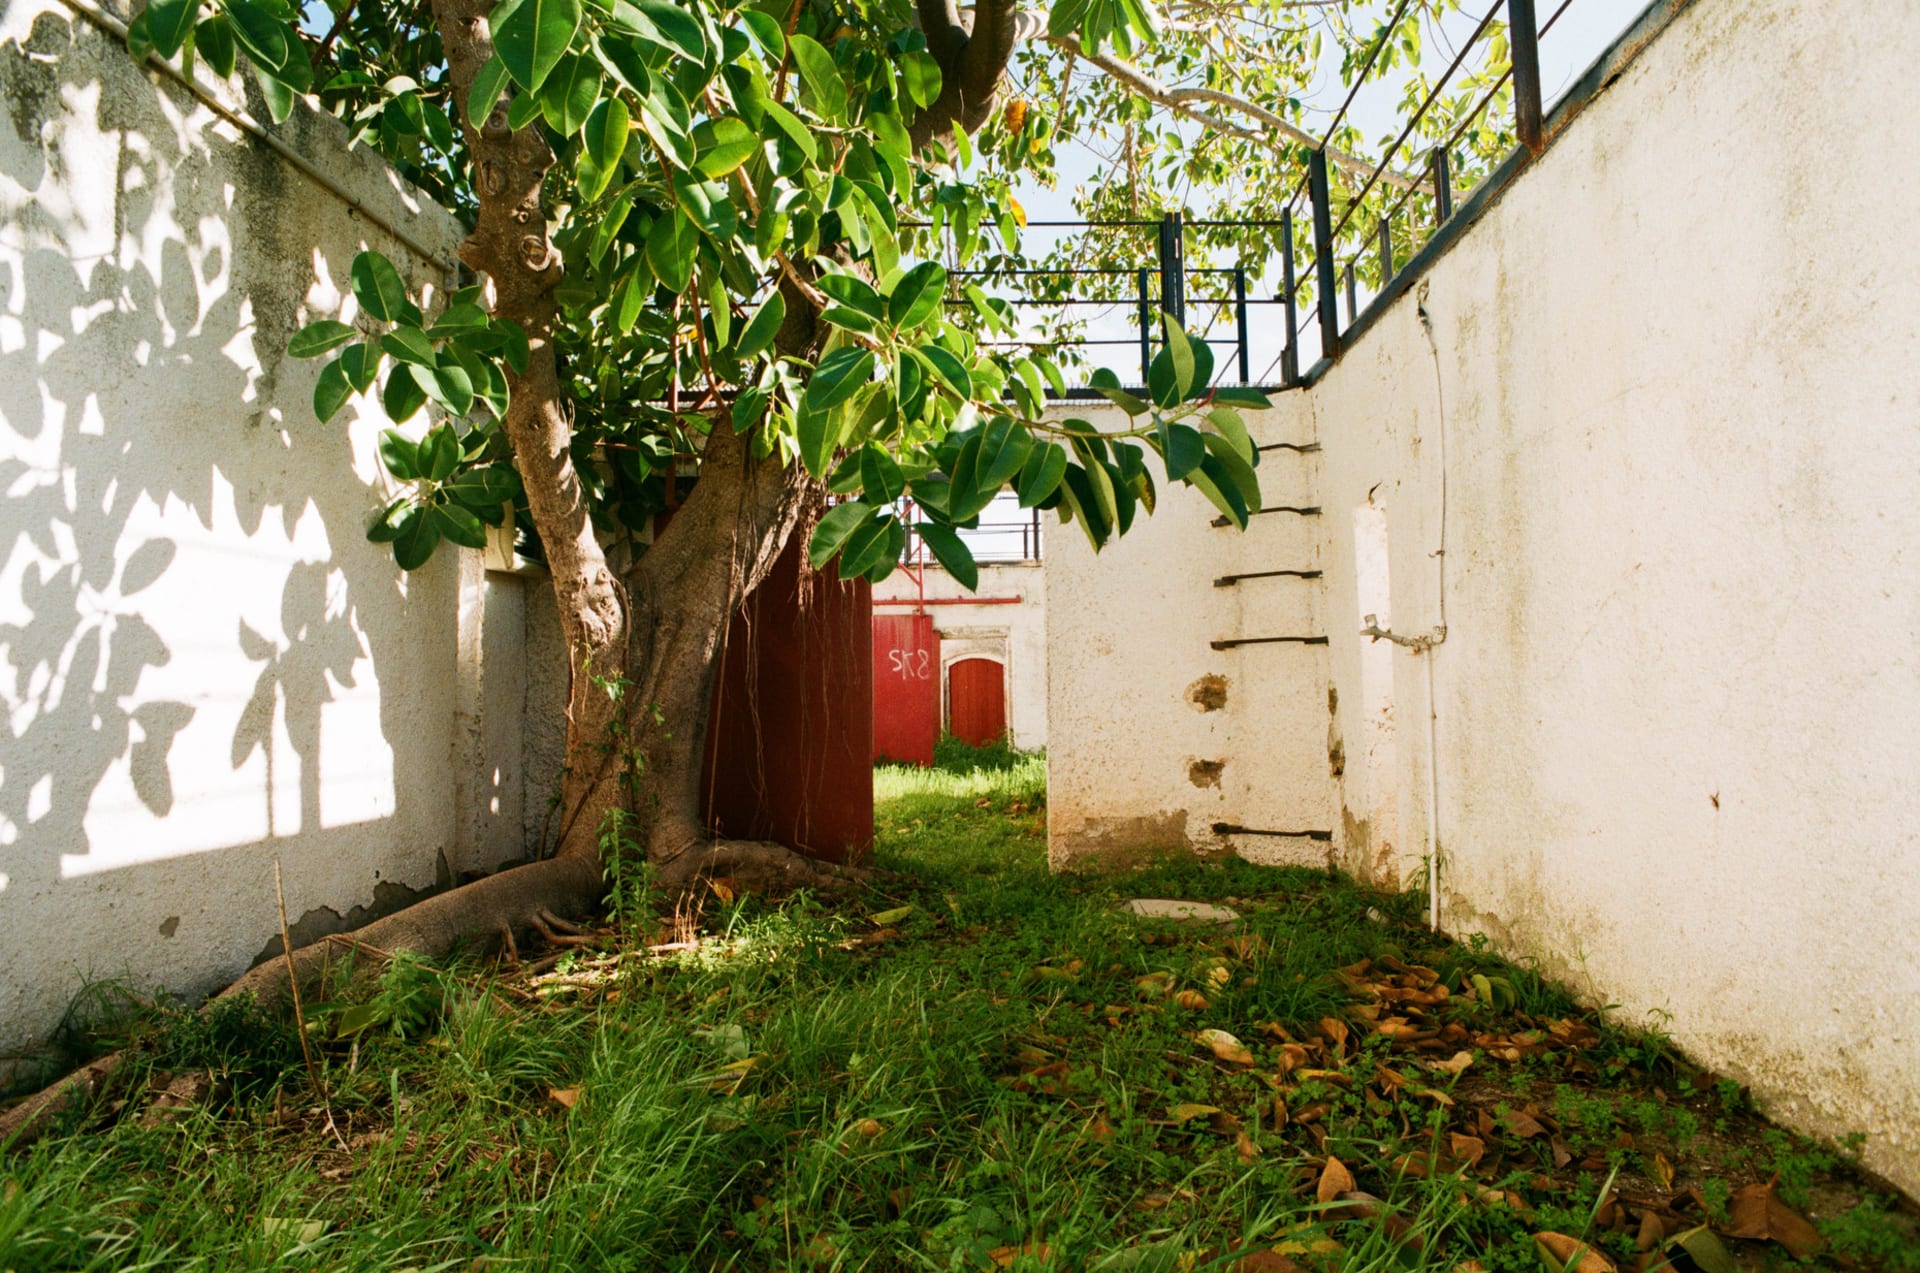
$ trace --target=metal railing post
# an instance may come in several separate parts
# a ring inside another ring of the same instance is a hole
[[[1184,328],[1185,324],[1184,289],[1184,239],[1182,214],[1177,211],[1164,212],[1159,228],[1158,252],[1161,283],[1161,309]]]
[[[1282,258],[1282,293],[1284,316],[1284,344],[1282,352],[1282,384],[1290,386],[1298,382],[1299,376],[1297,342],[1298,332],[1292,215],[1290,208],[1281,216]]]
[[[1355,262],[1349,261],[1344,270],[1344,286],[1346,295],[1348,314],[1348,325],[1350,328],[1357,318],[1357,281],[1355,271]]]
[[[1236,267],[1233,273],[1233,281],[1236,315],[1239,382],[1246,385],[1250,379],[1248,321],[1246,294],[1246,272],[1244,267]]]
[[[1536,14],[1533,0],[1508,0],[1509,34],[1516,117],[1516,130],[1522,144],[1537,156],[1544,148],[1542,101],[1538,55]]]
[[[1430,164],[1435,201],[1436,225],[1444,224],[1452,216],[1452,198],[1450,160],[1445,147],[1439,147],[1432,154]]]
[[[1324,151],[1316,150],[1309,154],[1309,192],[1312,209],[1318,288],[1318,304],[1323,358],[1337,357],[1340,343],[1336,291],[1336,267],[1334,262],[1327,163]]]
[[[1151,308],[1149,296],[1149,270],[1143,267],[1138,270],[1138,316],[1140,347],[1140,384],[1147,384],[1151,358]]]
[[[1383,215],[1378,224],[1378,242],[1381,265],[1381,288],[1384,292],[1387,283],[1396,272],[1390,223],[1389,219]]]

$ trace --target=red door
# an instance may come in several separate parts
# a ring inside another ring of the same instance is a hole
[[[929,614],[875,614],[872,620],[873,758],[930,766],[939,732],[939,638]]]
[[[955,662],[948,671],[949,729],[954,736],[973,745],[982,745],[1001,739],[1006,733],[1004,685],[1004,668],[1001,663],[983,658],[970,658]]]

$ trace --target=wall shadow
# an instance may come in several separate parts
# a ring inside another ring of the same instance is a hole
[[[317,424],[306,406],[316,368],[282,359],[307,299],[329,300],[368,227],[264,148],[208,118],[181,89],[136,69],[122,46],[61,8],[0,17],[0,312],[0,851],[0,1051],[38,1038],[87,976],[118,976],[192,995],[243,969],[273,927],[272,862],[282,860],[293,912],[363,905],[380,882],[432,887],[452,822],[444,724],[452,713],[455,598],[451,560],[406,579],[362,534],[380,495],[346,430]],[[312,119],[291,129],[307,145],[339,145],[332,122]]]

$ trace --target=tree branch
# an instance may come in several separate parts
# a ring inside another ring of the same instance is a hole
[[[1088,54],[1074,34],[1057,37],[1047,36],[1042,39],[1075,57],[1084,59],[1137,95],[1213,129],[1290,157],[1290,144],[1320,148],[1320,139],[1268,109],[1245,99],[1215,89],[1167,86],[1133,64],[1108,54]],[[1372,175],[1376,164],[1328,145],[1324,150],[1331,165],[1364,179]],[[1272,131],[1262,132],[1227,121],[1216,114],[1198,108],[1196,102],[1217,106],[1241,113]],[[1428,182],[1387,168],[1380,175],[1381,182],[1403,189],[1424,189]]]

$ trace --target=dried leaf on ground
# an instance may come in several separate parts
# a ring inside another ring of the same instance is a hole
[[[1209,1006],[1209,1002],[1205,995],[1198,991],[1190,989],[1184,989],[1175,994],[1174,1000],[1180,1007],[1194,1011],[1204,1010]]]
[[[549,1094],[551,1099],[556,1103],[567,1109],[572,1109],[576,1104],[580,1095],[580,1090],[577,1086],[566,1088],[551,1088]]]
[[[1824,1241],[1809,1221],[1782,1202],[1777,1196],[1774,1180],[1763,1184],[1750,1184],[1734,1192],[1728,1204],[1728,1224],[1721,1230],[1729,1236],[1781,1243],[1796,1256],[1804,1258],[1817,1252],[1823,1247]]]
[[[1337,1157],[1329,1156],[1320,1175],[1316,1189],[1317,1201],[1324,1204],[1334,1201],[1342,1194],[1357,1189],[1357,1183],[1349,1170]]]
[[[1619,1273],[1615,1263],[1583,1241],[1553,1231],[1534,1233],[1533,1239],[1543,1264],[1553,1273]]]
[[[1726,1248],[1707,1226],[1702,1225],[1676,1235],[1668,1243],[1668,1247],[1679,1246],[1704,1273],[1741,1273],[1740,1268]]]
[[[1207,1029],[1197,1033],[1196,1039],[1209,1049],[1216,1058],[1229,1063],[1250,1066],[1254,1064],[1254,1057],[1250,1049],[1235,1036],[1223,1030]]]
[[[1173,1106],[1169,1111],[1169,1117],[1176,1123],[1188,1122],[1198,1118],[1209,1117],[1224,1112],[1215,1106],[1192,1103],[1183,1103]]]

